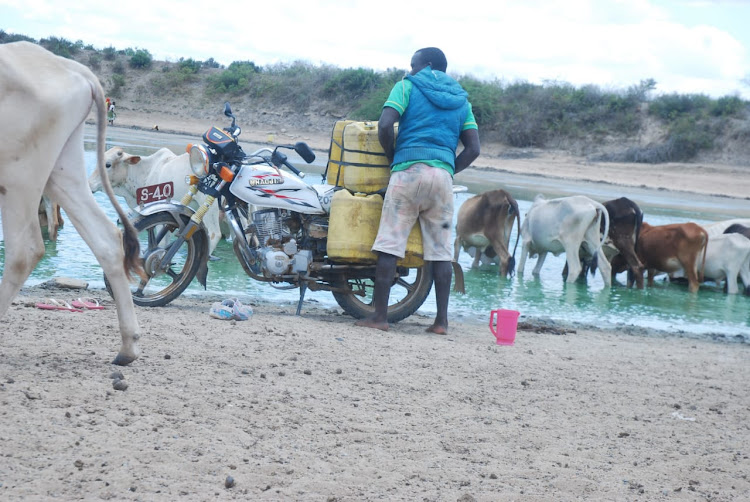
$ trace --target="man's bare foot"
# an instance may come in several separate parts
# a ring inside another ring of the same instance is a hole
[[[389,331],[389,326],[388,322],[382,322],[373,320],[368,318],[369,319],[362,319],[355,322],[356,326],[366,327],[378,329],[384,331]]]
[[[447,328],[448,327],[440,325],[434,324],[432,325],[426,329],[427,332],[431,332],[440,335],[447,335]]]

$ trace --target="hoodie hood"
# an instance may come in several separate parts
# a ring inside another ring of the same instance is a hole
[[[428,66],[421,70],[415,75],[407,75],[405,78],[411,81],[433,105],[439,108],[450,110],[458,108],[464,105],[467,101],[468,96],[465,90],[452,78],[445,73],[440,71],[434,70]]]

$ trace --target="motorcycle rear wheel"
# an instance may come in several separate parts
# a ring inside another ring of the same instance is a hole
[[[391,288],[387,317],[388,323],[396,323],[412,315],[425,301],[431,290],[433,279],[431,265],[425,265],[419,268],[409,269],[409,276],[397,278]],[[345,285],[352,293],[345,293],[333,292],[333,296],[341,308],[349,315],[357,319],[369,317],[374,314],[374,307],[372,303],[372,294],[375,281],[371,278],[363,279],[346,278]],[[365,292],[364,296],[353,294],[357,290]]]
[[[166,271],[154,270],[154,265],[165,252],[180,231],[180,227],[169,212],[159,212],[138,219],[133,222],[137,232],[141,250],[141,260],[148,277],[145,281],[136,276],[131,282],[131,294],[136,305],[148,307],[157,307],[166,305],[181,295],[190,284],[197,273],[204,256],[202,250],[206,249],[206,234],[200,231],[194,232],[190,239],[184,242],[171,261],[170,267]],[[157,236],[162,230],[166,231],[164,238],[156,243]],[[104,280],[108,293],[112,294],[111,288],[105,274]],[[182,214],[183,223],[187,224],[189,218]]]

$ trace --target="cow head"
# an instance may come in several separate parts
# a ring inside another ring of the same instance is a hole
[[[121,147],[115,147],[105,151],[105,164],[110,181],[113,187],[122,186],[127,179],[128,171],[128,166],[137,164],[141,161],[141,157],[137,155],[133,155],[126,153]],[[95,170],[90,176],[88,180],[90,191],[95,192],[103,189],[99,172]]]

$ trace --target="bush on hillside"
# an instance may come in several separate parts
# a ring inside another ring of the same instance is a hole
[[[210,75],[208,81],[207,91],[209,95],[222,94],[238,94],[250,91],[250,83],[254,76],[260,72],[260,68],[250,61],[236,61],[231,63],[227,69],[218,74]]]
[[[137,49],[130,57],[129,63],[132,68],[145,69],[150,68],[153,62],[153,58],[149,51],[142,49]]]
[[[72,42],[63,38],[53,37],[48,37],[40,40],[39,44],[51,52],[59,56],[71,59],[83,48],[83,41]]]
[[[3,30],[0,30],[0,44],[10,43],[20,41],[26,41],[36,43],[36,40],[30,37],[23,35],[8,33]]]

